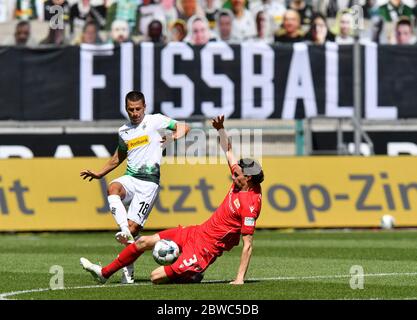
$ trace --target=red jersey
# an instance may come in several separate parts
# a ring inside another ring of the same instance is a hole
[[[222,203],[207,221],[197,227],[199,235],[203,238],[206,247],[208,244],[215,254],[219,255],[224,251],[229,251],[235,246],[239,244],[241,234],[253,234],[255,230],[256,220],[260,213],[261,209],[262,195],[261,186],[259,185],[254,188],[247,191],[242,191],[235,189],[235,185],[233,184]],[[236,165],[232,167],[232,175]]]

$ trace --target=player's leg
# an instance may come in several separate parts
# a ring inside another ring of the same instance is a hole
[[[169,266],[161,266],[152,271],[151,275],[151,279],[152,283],[156,284],[175,283],[200,283],[204,276],[204,272],[208,266],[201,268],[197,260],[191,265],[188,266],[184,264],[184,261],[187,261],[188,254],[183,254],[178,258],[179,264],[183,266],[178,269],[178,265],[174,264]]]
[[[200,283],[204,276],[204,272],[188,271],[182,274],[176,274],[172,272],[169,266],[160,266],[152,271],[151,276],[151,280],[153,284],[179,283]],[[170,274],[170,276],[167,275]]]
[[[131,264],[144,252],[152,249],[156,242],[160,239],[158,233],[150,236],[141,236],[136,242],[129,245],[123,250],[113,262],[106,266],[102,268],[102,273],[105,278],[109,278],[113,274],[122,268],[127,266]]]
[[[188,227],[184,228],[180,226],[179,227],[162,231],[158,234],[160,239],[169,239],[177,243],[177,245],[181,248],[182,252],[177,261],[170,266],[161,266],[153,270],[150,277],[152,283],[157,284],[174,283],[172,282],[183,283],[200,282],[204,273],[194,272],[190,275],[189,268],[194,266],[192,264],[188,266],[184,264],[184,260],[189,262],[191,254],[194,258],[192,236],[194,227]],[[199,282],[195,280],[199,278]]]
[[[134,283],[134,263],[122,268],[122,274],[121,283],[124,284],[130,284]],[[143,229],[138,224],[130,220],[128,220],[128,224],[130,233],[131,233],[134,238],[135,242],[139,237],[139,232]],[[130,244],[133,241],[126,235],[127,234],[123,232],[121,233],[117,233],[116,236],[116,240],[123,244],[125,243],[126,246]]]
[[[134,179],[135,192],[132,200],[129,206],[127,215],[128,221],[128,225],[131,233],[137,236],[142,229],[143,229],[153,207],[157,197],[159,193],[159,187],[156,183],[145,181],[138,179]]]
[[[194,283],[201,282],[204,274],[203,273],[208,266],[210,261],[207,261],[204,252],[204,250],[197,245],[195,232],[196,228],[193,226],[184,228],[180,227],[165,231],[160,232],[159,235],[161,239],[170,239],[176,242],[181,249],[181,253],[177,260],[172,264],[167,266],[159,267],[151,273],[151,280],[154,284],[171,283]]]
[[[159,187],[157,184],[130,177],[130,183],[135,189],[133,197],[130,203],[127,215],[128,219],[128,226],[130,234],[136,239],[140,238],[138,233],[142,230],[152,208],[158,193]],[[122,274],[121,283],[126,284],[130,284],[134,283],[134,264],[126,266],[122,270]],[[116,239],[123,244],[128,244],[132,241],[125,232],[116,234]]]
[[[128,223],[126,205],[130,203],[133,197],[134,192],[134,188],[130,182],[129,176],[123,176],[113,181],[109,184],[108,191],[108,200],[111,211],[116,222],[122,231],[116,233],[115,237],[118,242],[127,245],[134,242],[134,238],[130,231]],[[123,268],[122,273],[121,283],[126,284],[130,284],[134,283],[134,266],[132,265]]]
[[[150,236],[141,236],[136,240],[135,244],[137,248],[137,250],[141,251],[145,251],[152,250],[156,243],[158,241],[161,239],[158,233],[157,233]]]
[[[104,283],[116,272],[126,266],[132,264],[135,260],[139,258],[142,253],[153,248],[156,242],[160,240],[159,234],[155,234],[151,236],[141,236],[136,242],[129,245],[125,247],[125,249],[121,251],[117,258],[105,267],[100,267],[99,265],[93,264],[85,258],[81,258],[80,262],[84,269],[91,273],[95,279],[102,283]]]
[[[130,234],[128,225],[127,212],[124,204],[130,203],[131,199],[133,198],[134,190],[129,183],[129,179],[125,176],[124,176],[112,181],[109,185],[108,190],[108,200],[110,209],[114,218],[116,222],[119,226],[122,232],[130,236],[131,240],[133,238]]]
[[[143,226],[129,219],[128,220],[128,226],[131,233],[136,239],[137,235],[138,237],[140,233],[143,229]]]
[[[124,284],[133,284],[134,282],[134,263],[122,268],[122,274],[121,283]],[[139,233],[142,229],[142,227],[138,224],[130,220],[128,220],[128,224],[129,230],[135,241],[140,237]],[[124,245],[128,245],[133,241],[123,232],[116,234],[116,240],[122,243],[125,242],[126,244]]]
[[[152,283],[157,284],[169,283],[170,282],[170,278],[166,274],[164,266],[161,266],[152,271],[151,275],[151,279]]]
[[[159,185],[151,182],[145,181],[128,176],[124,176],[125,180],[129,180],[126,184],[129,188],[129,194],[131,197],[129,204],[129,208],[127,212],[127,220],[129,232],[120,232],[116,234],[116,240],[125,245],[131,243],[133,237],[138,237],[139,233],[143,230],[146,221],[152,209],[159,192]]]

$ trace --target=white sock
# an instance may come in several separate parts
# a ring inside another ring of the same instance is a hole
[[[134,263],[131,264],[126,266],[127,269],[130,274],[132,274],[134,271]]]
[[[119,195],[112,195],[108,196],[108,201],[110,209],[115,220],[123,232],[130,232],[128,228],[127,212],[125,207],[123,204]]]

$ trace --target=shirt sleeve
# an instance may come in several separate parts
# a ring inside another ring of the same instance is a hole
[[[241,234],[254,234],[256,226],[256,221],[260,213],[261,206],[260,205],[260,198],[254,200],[252,196],[248,197],[244,196],[245,197],[240,197],[241,211]]]
[[[118,146],[119,150],[127,152],[128,149],[126,144],[124,140],[122,139],[120,135],[118,137]]]
[[[159,113],[154,115],[156,122],[156,130],[163,129],[175,130],[175,128],[177,121]]]

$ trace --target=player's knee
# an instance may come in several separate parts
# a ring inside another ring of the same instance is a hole
[[[107,194],[110,195],[118,195],[118,191],[116,187],[113,184],[109,185],[109,186],[107,190]]]
[[[155,237],[153,236],[141,236],[136,240],[136,244],[138,248],[144,250],[148,250],[152,249],[156,242]]]
[[[122,197],[123,195],[123,189],[121,185],[117,183],[111,183],[108,188],[107,190],[107,194],[110,195],[118,195]]]
[[[138,249],[144,249],[146,246],[146,236],[142,236],[137,239],[136,240],[135,242]]]

